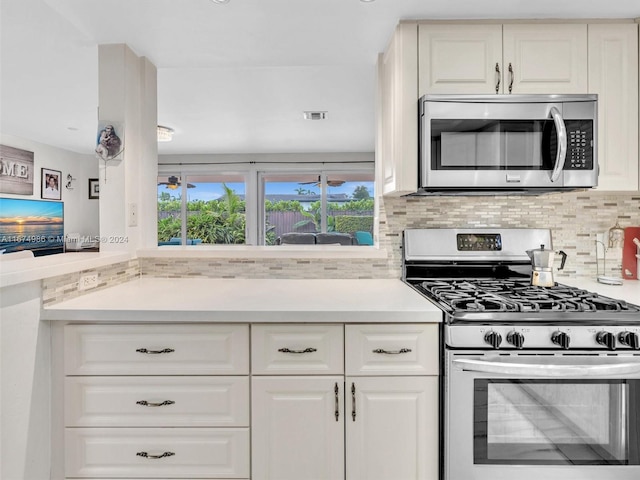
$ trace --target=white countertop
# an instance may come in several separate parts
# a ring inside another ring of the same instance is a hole
[[[640,305],[640,281],[636,280],[623,280],[623,285],[608,285],[597,282],[595,279],[585,277],[581,278],[556,278],[557,283],[572,286],[594,292],[611,298],[624,300],[627,302]]]
[[[44,308],[42,318],[52,320],[132,322],[201,322],[208,321],[257,323],[262,322],[359,323],[442,322],[442,312],[428,300],[398,279],[229,279],[149,278],[145,277],[106,289],[90,293]]]
[[[11,260],[3,259],[0,263],[0,287],[4,287],[79,271],[94,268],[105,266],[129,260],[132,256],[128,253],[116,252],[74,252],[44,256]]]

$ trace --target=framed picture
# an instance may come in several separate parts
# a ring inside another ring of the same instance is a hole
[[[41,171],[41,199],[61,200],[61,172],[59,171],[42,168]]]
[[[88,198],[91,199],[99,199],[99,179],[95,178],[91,178],[89,179],[88,180]]]

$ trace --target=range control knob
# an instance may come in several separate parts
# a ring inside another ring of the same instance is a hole
[[[605,331],[601,331],[596,334],[596,340],[598,344],[605,346],[610,350],[616,350],[616,339],[614,334]]]
[[[623,345],[628,346],[633,349],[637,350],[640,349],[639,338],[638,333],[630,332],[626,332],[621,332],[618,337],[618,341]]]
[[[484,340],[485,342],[490,345],[495,349],[498,349],[502,341],[502,337],[499,333],[492,331],[485,333]]]
[[[510,332],[507,336],[507,342],[511,344],[516,348],[519,349],[523,348],[523,346],[525,338],[523,334],[522,333],[513,331],[514,332]]]
[[[552,334],[551,339],[552,343],[557,345],[564,349],[569,349],[570,343],[570,338],[568,334],[560,331],[557,331]]]

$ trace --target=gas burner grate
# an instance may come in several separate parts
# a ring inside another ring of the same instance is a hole
[[[414,284],[421,291],[427,296],[437,301],[448,309],[457,312],[605,312],[638,311],[637,307],[623,301],[601,296],[595,293],[559,284],[552,287],[531,286],[527,280],[517,279],[424,279]]]

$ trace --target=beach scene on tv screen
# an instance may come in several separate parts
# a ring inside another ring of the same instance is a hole
[[[40,256],[64,252],[64,213],[63,202],[59,202],[5,198],[0,198],[0,251],[7,253],[17,252],[25,250],[31,250],[35,256]]]

